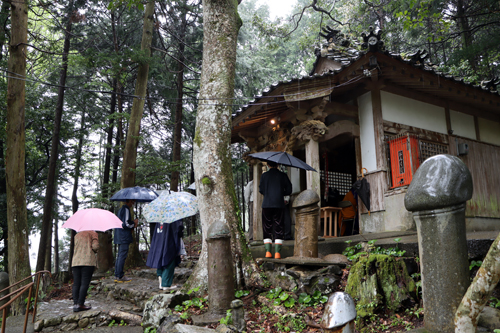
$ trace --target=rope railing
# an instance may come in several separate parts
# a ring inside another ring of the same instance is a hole
[[[0,298],[0,302],[11,298],[8,302],[0,306],[0,310],[2,311],[2,320],[1,333],[5,333],[7,310],[10,305],[11,304],[20,297],[29,289],[29,295],[28,295],[25,318],[23,332],[24,333],[26,332],[27,325],[32,294],[35,283],[33,281]],[[36,315],[38,298],[38,294],[40,279],[43,274],[48,273],[51,277],[51,273],[48,271],[39,271],[34,274],[15,283],[1,290],[0,289],[0,294],[5,291],[22,283],[27,280],[32,279],[36,277],[35,299],[34,302],[32,321],[34,323]]]

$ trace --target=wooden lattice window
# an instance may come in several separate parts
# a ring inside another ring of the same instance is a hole
[[[420,154],[420,158],[421,162],[425,161],[427,158],[440,154],[448,154],[448,145],[441,144],[433,142],[431,142],[420,140],[419,144]]]
[[[325,183],[328,188],[333,187],[337,189],[342,196],[348,193],[351,188],[353,183],[351,174],[336,172],[328,171],[328,177],[327,182],[325,178],[325,174],[324,170],[320,170],[321,180]]]

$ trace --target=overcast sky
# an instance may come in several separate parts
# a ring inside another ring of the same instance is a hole
[[[257,5],[264,4],[268,3],[267,4],[269,7],[270,11],[270,15],[273,19],[277,16],[282,17],[287,16],[291,12],[293,5],[297,2],[294,0],[257,0]]]

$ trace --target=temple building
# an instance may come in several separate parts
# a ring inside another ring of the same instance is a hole
[[[405,209],[404,198],[414,172],[425,159],[437,154],[449,154],[457,156],[467,165],[473,175],[474,191],[472,199],[467,202],[466,219],[467,231],[500,230],[500,173],[496,170],[500,164],[500,96],[497,86],[500,80],[492,80],[477,86],[439,70],[427,60],[428,55],[424,50],[409,55],[393,54],[385,49],[380,32],[371,31],[363,36],[362,52],[352,46],[353,42],[337,31],[327,28],[325,36],[327,41],[316,53],[317,58],[312,71],[309,75],[272,85],[253,101],[233,115],[232,142],[245,142],[249,148],[249,153],[276,150],[285,151],[303,160],[319,172],[314,172],[291,168],[287,171],[294,187],[292,198],[305,189],[314,189],[320,197],[322,207],[335,206],[334,192],[343,197],[358,179],[365,178],[370,185],[370,210],[358,199],[359,233],[416,230],[412,215]],[[262,196],[257,192],[262,169],[262,161],[247,158],[253,168],[254,192],[254,239],[262,239],[261,208]]]

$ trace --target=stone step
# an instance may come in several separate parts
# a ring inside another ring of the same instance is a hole
[[[17,316],[13,316],[7,317],[5,326],[6,330],[6,332],[13,333],[23,333],[24,328],[25,316],[26,315],[19,315]],[[33,333],[34,331],[34,325],[32,322],[32,315],[29,315],[27,324],[26,329],[26,333]]]

